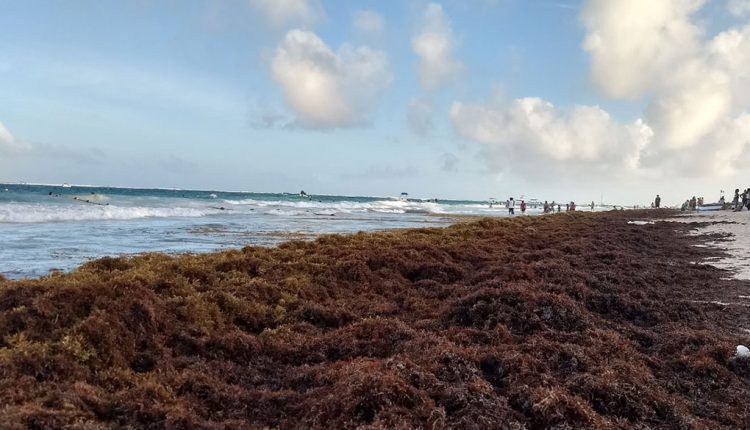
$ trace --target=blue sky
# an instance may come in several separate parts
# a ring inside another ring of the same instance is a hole
[[[657,191],[676,203],[693,194],[718,195],[718,190],[741,186],[735,161],[746,155],[750,64],[747,0],[665,0],[656,7],[652,1],[591,0],[347,1],[286,0],[202,1],[0,1],[0,180],[35,182],[264,191],[296,191],[356,195],[395,195],[406,190],[413,196],[480,199],[510,195],[586,201],[601,198],[628,203],[648,202]]]

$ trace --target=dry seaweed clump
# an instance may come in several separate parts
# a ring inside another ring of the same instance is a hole
[[[508,220],[480,220],[444,228],[323,237],[313,242],[288,242],[274,249],[253,248],[196,256],[170,257],[153,253],[133,258],[105,258],[84,265],[73,273],[15,282],[0,279],[0,429],[208,428],[213,429],[316,428],[618,429],[747,428],[750,415],[750,362],[733,357],[735,345],[748,342],[749,317],[744,306],[732,306],[730,296],[749,284],[721,279],[725,273],[703,262],[714,250],[691,246],[702,239],[683,234],[690,225],[662,222],[643,226],[626,224],[629,218],[671,217],[671,212],[569,214]]]

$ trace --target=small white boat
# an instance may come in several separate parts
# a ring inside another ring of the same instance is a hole
[[[72,187],[69,183],[65,182],[67,183],[63,183],[62,186],[64,188],[70,188]]]
[[[712,203],[708,204],[704,204],[696,207],[696,210],[702,212],[715,211],[719,211],[723,209],[723,204],[719,203]]]
[[[408,193],[404,192],[403,191],[400,195],[399,200],[404,201],[408,201]]]

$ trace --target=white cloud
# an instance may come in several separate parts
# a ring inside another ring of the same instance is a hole
[[[278,29],[287,28],[291,26],[311,27],[324,18],[325,14],[319,3],[315,0],[248,0],[251,5],[262,14],[268,23],[273,27]]]
[[[730,80],[732,99],[732,111],[739,111],[750,106],[750,25],[740,29],[731,29],[721,33],[714,37],[709,46],[709,61],[714,64],[717,69],[725,72]]]
[[[331,128],[357,126],[366,122],[367,116],[392,80],[389,64],[386,54],[363,46],[359,47],[344,46],[335,53],[318,37],[312,32],[300,30],[289,31],[278,47],[272,59],[271,68],[272,77],[282,88],[286,101],[296,114],[298,125],[309,128]]]
[[[649,142],[653,133],[640,119],[631,124],[623,125],[611,118],[609,114],[597,106],[577,106],[569,112],[562,112],[546,101],[536,98],[516,99],[506,106],[496,106],[489,104],[476,104],[454,103],[450,111],[450,118],[457,133],[462,137],[485,145],[485,152],[492,167],[503,170],[510,166],[546,166],[564,163],[566,168],[585,167],[605,171],[635,168],[638,163],[640,152]]]
[[[412,47],[414,51],[420,58],[418,66],[418,74],[420,82],[423,88],[429,91],[434,91],[456,80],[462,76],[465,70],[465,66],[454,58],[454,51],[456,44],[456,39],[449,20],[440,4],[431,3],[426,6],[423,16],[423,26],[419,33],[412,38]]]
[[[707,136],[728,113],[731,106],[731,94],[728,76],[723,71],[710,68],[702,60],[694,60],[685,63],[675,70],[671,82],[664,84],[658,95],[646,110],[647,121],[652,125],[659,139],[657,143],[667,149],[677,150],[691,147]]]
[[[587,0],[580,15],[587,32],[583,47],[591,56],[591,79],[606,96],[621,100],[642,99],[648,103],[640,119],[628,124],[617,121],[599,107],[579,106],[564,113],[543,100],[530,98],[516,100],[506,106],[454,103],[451,118],[457,134],[468,140],[482,143],[492,167],[501,171],[527,160],[551,161],[596,178],[648,175],[653,178],[679,175],[697,177],[702,175],[715,177],[735,174],[750,152],[750,27],[728,29],[709,39],[692,16],[704,6],[704,0]]]
[[[750,15],[750,0],[729,0],[727,4],[727,8],[731,14],[739,18],[743,18]]]
[[[359,10],[354,13],[353,20],[354,28],[359,32],[366,35],[377,37],[383,33],[385,26],[384,18],[376,12],[369,10]]]
[[[686,59],[695,55],[699,47],[700,29],[690,21],[690,15],[700,9],[705,0],[587,0],[580,16],[587,32],[582,48],[592,56],[591,72],[594,83],[608,96],[619,98],[634,98],[663,85],[676,66]]]
[[[716,166],[726,154],[741,150],[742,137],[727,135],[733,130],[739,133],[744,129],[739,125],[750,104],[750,27],[727,29],[709,40],[692,16],[704,6],[705,0],[665,0],[658,2],[647,0],[618,1],[614,0],[590,0],[584,6],[582,17],[587,30],[584,47],[592,57],[592,80],[606,95],[620,99],[642,97],[650,100],[642,118],[654,131],[654,138],[641,157],[641,167],[658,168],[663,172],[695,173],[710,172],[701,166]],[[731,173],[734,166],[730,163],[711,174]],[[680,165],[673,164],[673,160],[679,160]]]
[[[20,141],[16,139],[6,127],[0,121],[0,153],[9,154],[18,154],[27,152],[31,149],[31,145],[25,142]]]

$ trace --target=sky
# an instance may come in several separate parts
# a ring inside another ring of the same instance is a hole
[[[665,204],[677,204],[694,195],[717,201],[720,192],[750,187],[745,171],[750,165],[750,0],[446,0],[439,2],[412,0],[118,0],[21,1],[0,0],[0,181],[277,192],[305,191],[315,194],[394,196],[406,191],[413,197],[471,199],[518,197],[644,205],[659,192]]]

